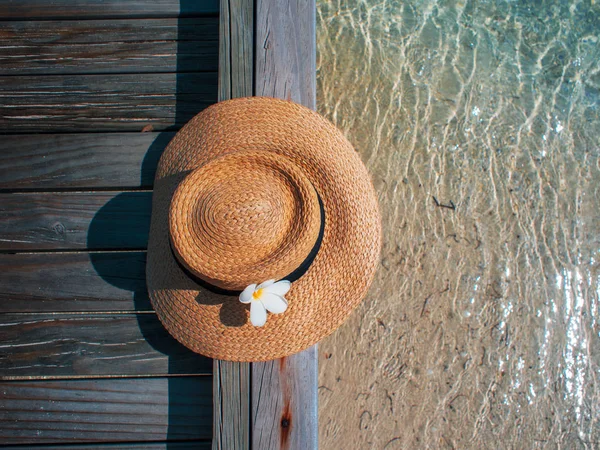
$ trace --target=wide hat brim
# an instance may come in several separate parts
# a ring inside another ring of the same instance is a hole
[[[195,352],[216,359],[239,361],[260,361],[281,358],[308,348],[338,328],[366,295],[378,265],[381,242],[381,221],[375,192],[367,170],[350,143],[332,124],[312,110],[292,102],[269,98],[253,97],[222,102],[205,109],[179,131],[165,150],[158,165],[154,187],[152,217],[147,260],[147,284],[152,305],[164,326],[177,340]],[[278,315],[270,314],[264,327],[255,327],[250,323],[248,306],[241,303],[236,296],[218,294],[202,286],[186,275],[171,251],[169,235],[169,205],[177,186],[193,170],[221,156],[244,150],[257,150],[275,153],[291,160],[302,170],[315,188],[322,202],[324,213],[324,228],[320,248],[308,270],[294,283],[286,296],[289,306],[286,312]]]

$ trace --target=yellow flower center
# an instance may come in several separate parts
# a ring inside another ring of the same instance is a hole
[[[258,289],[252,295],[254,300],[259,300],[261,298],[264,289]]]

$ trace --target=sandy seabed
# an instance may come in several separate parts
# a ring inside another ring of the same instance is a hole
[[[380,268],[367,298],[343,327],[319,345],[320,448],[327,450],[445,448],[451,449],[600,448],[600,6],[592,1],[566,2],[443,1],[319,0],[317,16],[318,110],[341,128],[354,145],[371,172],[383,215],[384,243]]]

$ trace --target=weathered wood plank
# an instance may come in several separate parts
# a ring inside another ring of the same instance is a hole
[[[0,251],[29,250],[116,249],[145,249],[147,244],[151,207],[151,192],[123,192],[119,193],[103,192],[49,193],[8,193],[0,194]]]
[[[219,101],[253,95],[254,49],[254,0],[223,0],[221,3],[219,53]]]
[[[0,17],[5,19],[58,18],[72,18],[76,19],[134,17],[168,17],[191,16],[205,14],[216,14],[219,10],[218,0],[107,0],[100,1],[95,0],[8,0],[0,3]]]
[[[95,252],[91,253],[77,252],[75,253],[32,253],[0,254],[0,313],[91,312],[132,311],[152,311],[147,292],[145,274],[146,252]]]
[[[97,444],[74,444],[54,445],[50,444],[34,445],[27,445],[27,450],[139,450],[210,450],[212,445],[209,440],[198,441],[198,440],[180,442],[176,441],[155,442],[133,443],[115,443],[105,442]],[[23,450],[23,446],[18,445],[5,445],[1,447],[6,450]]]
[[[103,75],[13,76],[0,77],[0,133],[19,132],[24,133],[90,131],[140,131],[146,127],[152,127],[156,131],[181,126],[203,109],[217,100],[217,72],[201,73],[184,73]]]
[[[219,101],[240,97],[253,95],[253,73],[254,53],[253,49],[254,29],[254,0],[221,0],[219,55]],[[213,367],[214,378],[213,399],[214,410],[213,415],[213,450],[246,450],[250,448],[250,364],[215,360]]]
[[[105,43],[138,42],[153,41],[157,42],[178,40],[187,41],[218,41],[219,21],[218,17],[198,17],[196,18],[164,18],[93,20],[50,20],[0,21],[0,42],[16,47],[21,46],[40,45],[40,50],[48,50],[43,46],[57,46],[71,44],[84,44],[91,45]]]
[[[250,448],[250,365],[247,363],[213,360],[213,450],[241,450]]]
[[[317,345],[304,351],[279,360],[252,364],[252,449],[308,449],[318,449],[318,360]]]
[[[155,442],[133,443],[109,443],[105,442],[97,444],[74,444],[54,445],[50,444],[34,445],[28,445],[26,450],[139,450],[207,450],[211,449],[212,443],[206,440],[202,441],[197,440],[180,442],[175,441]],[[18,445],[5,445],[1,448],[8,450],[14,450],[18,449],[23,450],[23,446]]]
[[[167,377],[140,379],[119,379],[0,382],[0,444],[34,444],[70,442],[74,443],[110,441],[127,442],[159,441],[169,439],[205,439],[211,436],[211,391],[212,381],[210,376],[194,377]],[[162,448],[143,445],[136,448]]]
[[[316,9],[315,0],[257,0],[256,37],[255,95],[271,96],[291,100],[311,108],[316,109]]]
[[[72,74],[101,73],[192,72],[218,70],[218,17],[186,19],[146,19],[71,21],[0,21],[0,75]]]
[[[211,373],[212,361],[189,351],[168,334],[154,313],[136,314],[58,314],[0,314],[0,379],[11,379],[17,377],[29,377],[34,378],[47,377],[153,375]]]
[[[252,364],[252,449],[317,449],[318,433],[317,410],[318,406],[317,345],[303,352],[277,361]],[[315,18],[316,8],[314,0],[257,0],[256,40],[255,94],[290,99],[314,109],[316,82]]]
[[[70,188],[82,188],[89,189],[110,187],[123,189],[152,187],[158,161],[164,149],[173,136],[174,132],[152,133],[82,133],[47,135],[10,135],[1,137],[0,150],[0,189],[44,190]]]

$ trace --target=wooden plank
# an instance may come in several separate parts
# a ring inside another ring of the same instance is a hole
[[[247,363],[213,360],[213,450],[235,450],[250,449],[250,365]]]
[[[223,0],[221,3],[219,53],[219,101],[253,95],[254,33],[254,0]]]
[[[317,410],[318,406],[317,345],[308,350],[277,361],[252,364],[252,449],[317,449],[318,435]],[[315,105],[316,78],[315,21],[316,8],[314,0],[257,0],[256,40],[255,94],[290,99],[314,109]]]
[[[202,374],[211,373],[212,361],[188,350],[168,334],[154,313],[136,314],[4,314],[0,315],[0,379],[12,379],[18,377],[38,378],[45,377],[78,377],[139,375]]]
[[[179,442],[175,441],[155,442],[133,443],[107,443],[105,442],[97,444],[78,444],[50,445],[46,444],[38,445],[28,445],[26,450],[139,450],[210,450],[212,446],[211,441],[199,441],[198,440]],[[1,448],[8,450],[14,450],[18,449],[23,450],[23,446],[19,445],[5,445]]]
[[[151,207],[151,192],[91,192],[59,193],[49,192],[47,193],[8,193],[0,194],[0,250],[6,251],[23,250],[33,251],[38,250],[107,249],[145,249],[147,244]]]
[[[221,0],[219,55],[219,101],[253,95],[253,71],[254,53],[253,49],[254,27],[254,0]],[[213,450],[246,450],[250,448],[250,364],[215,360],[213,367],[214,378],[213,397],[214,410],[213,415]]]
[[[82,188],[89,189],[110,187],[123,189],[152,187],[157,164],[162,152],[173,136],[173,132],[151,133],[82,133],[47,135],[10,135],[2,137],[0,147],[0,189],[44,190],[70,188]]]
[[[46,46],[56,47],[61,45],[78,44],[92,45],[106,43],[139,42],[152,41],[156,42],[169,41],[218,41],[219,21],[218,17],[197,17],[195,18],[121,19],[103,20],[38,20],[14,21],[0,21],[0,43],[18,47],[22,46],[39,45],[41,51],[47,51]]]
[[[313,109],[316,108],[316,11],[315,0],[257,0],[256,39],[255,95],[269,96],[291,100]]]
[[[89,312],[134,311],[152,311],[147,292],[145,274],[146,252],[97,252],[89,253],[32,253],[0,254],[0,313]]]
[[[108,441],[135,442],[166,440],[205,439],[210,437],[211,399],[211,376],[194,377],[166,377],[142,379],[119,379],[0,382],[0,444],[35,444],[68,442],[75,443]]]
[[[0,75],[72,74],[101,73],[193,72],[218,70],[218,17],[186,19],[142,19],[73,21],[0,21]]]
[[[212,446],[211,442],[206,440],[202,441],[194,440],[181,442],[174,441],[156,442],[132,443],[109,443],[105,442],[97,444],[74,444],[54,445],[50,444],[34,445],[28,445],[26,450],[139,450],[210,450]],[[19,445],[5,445],[1,447],[6,450],[17,449],[23,450],[23,446]]]
[[[215,14],[220,10],[218,0],[107,0],[100,1],[96,0],[9,0],[0,2],[0,15],[3,19],[60,18],[73,18],[78,20],[96,18],[141,17],[174,17]]]
[[[151,127],[156,131],[181,126],[203,109],[217,100],[217,73],[185,73],[102,75],[12,76],[0,76],[0,132],[7,133],[71,132],[76,131],[140,131],[146,127]]]
[[[252,449],[318,449],[318,360],[317,345],[304,351],[279,360],[252,364]]]

